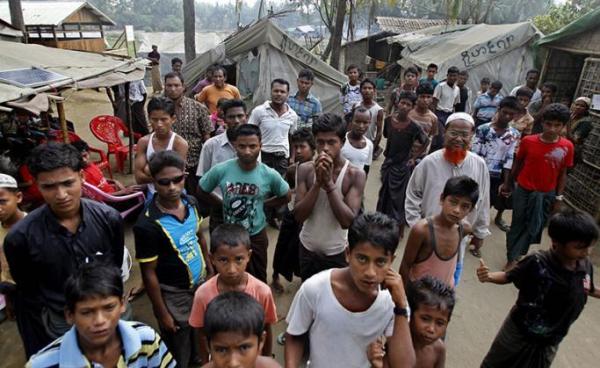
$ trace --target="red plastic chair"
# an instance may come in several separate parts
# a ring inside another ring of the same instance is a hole
[[[89,152],[94,153],[99,155],[99,159],[93,162],[102,170],[106,169],[111,179],[113,178],[112,171],[107,155],[100,149],[89,146]],[[63,131],[59,130],[52,130],[49,132],[50,140],[53,141],[60,142],[64,142],[64,136]],[[68,132],[69,142],[74,142],[82,139],[76,134],[70,131]]]
[[[110,194],[104,192],[95,186],[89,183],[85,182],[83,183],[82,192],[83,196],[90,199],[110,205],[113,203],[120,203],[128,201],[132,199],[136,199],[137,200],[135,204],[120,213],[121,217],[124,219],[130,214],[138,208],[145,204],[145,196],[143,192],[135,192],[131,194],[120,196],[114,196]]]
[[[129,130],[126,124],[119,118],[118,118],[117,122],[120,126],[123,132],[124,136],[129,137]],[[133,133],[134,139],[134,141],[137,142],[143,135],[139,133],[135,132]]]
[[[96,138],[107,144],[108,148],[107,157],[109,160],[111,153],[115,157],[118,169],[120,172],[124,172],[124,164],[128,157],[129,153],[129,146],[124,144],[119,133],[123,131],[123,135],[128,131],[121,119],[115,116],[105,115],[101,115],[93,118],[90,122],[90,129]]]

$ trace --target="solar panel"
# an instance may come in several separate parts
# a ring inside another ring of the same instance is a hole
[[[25,69],[19,69],[4,71],[0,71],[0,81],[6,83],[18,86],[19,87],[26,87],[33,88],[61,81],[69,78],[69,77],[50,71],[38,68],[27,68]]]

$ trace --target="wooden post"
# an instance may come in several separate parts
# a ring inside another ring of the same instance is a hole
[[[134,141],[133,120],[132,122],[131,103],[129,97],[130,86],[130,82],[125,82],[125,91],[124,96],[126,103],[126,122],[129,132],[129,173],[133,173]]]
[[[68,144],[69,143],[70,143],[66,118],[64,108],[64,102],[62,101],[58,101],[57,99],[56,103],[60,124],[63,135],[64,143]]]

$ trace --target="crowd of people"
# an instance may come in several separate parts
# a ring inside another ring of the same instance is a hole
[[[529,70],[525,83],[502,96],[503,83],[483,78],[479,92],[467,88],[468,72],[450,66],[443,81],[436,81],[437,65],[429,64],[423,77],[419,68],[407,68],[384,108],[378,104],[376,82],[363,77],[357,66],[347,67],[348,82],[341,88],[340,114],[323,112],[318,97],[310,92],[316,76],[308,68],[299,72],[294,95],[288,80],[274,79],[270,84],[271,98],[249,112],[236,87],[227,83],[226,68],[214,64],[188,97],[178,61],[157,85],[165,90],[145,103],[149,127],[137,143],[134,171],[135,187],[107,181],[88,159],[86,142],[43,144],[34,149],[26,164],[45,203],[27,214],[20,209],[23,197],[16,179],[0,173],[1,292],[6,296],[8,314],[15,317],[30,367],[167,367],[203,364],[207,367],[279,367],[272,355],[274,341],[285,345],[285,367],[298,367],[308,360],[310,367],[444,367],[446,358],[445,337],[455,303],[466,251],[479,258],[477,277],[482,282],[516,285],[519,295],[480,366],[485,367],[549,367],[562,340],[583,309],[589,295],[600,299],[600,290],[594,287],[589,251],[600,235],[591,215],[561,206],[568,170],[581,161],[582,146],[593,125],[587,118],[591,99],[578,97],[570,108],[554,101],[557,87],[547,82],[538,90],[539,71]],[[115,194],[144,190],[147,200],[134,225],[135,256],[160,332],[131,319],[132,310],[123,286],[129,263],[122,216],[113,208],[81,196],[84,180]],[[492,273],[482,258],[483,241],[490,233],[490,208],[496,208],[495,225],[506,234],[506,267]],[[286,316],[286,333],[275,337],[271,327],[278,321],[274,295],[283,291],[281,275],[290,282],[295,275],[303,281]],[[367,175],[381,175],[376,208],[366,208],[364,198]],[[279,229],[273,260],[268,259],[267,225]],[[530,244],[538,243],[548,221],[549,249],[529,254]],[[407,237],[399,271],[391,268],[401,239]],[[207,215],[210,219],[208,243],[199,226]],[[372,162],[384,154],[380,173],[373,173]],[[505,210],[513,210],[510,226],[502,217]],[[161,58],[154,49],[151,62],[157,66]],[[267,269],[271,260],[273,270],[269,285]]]

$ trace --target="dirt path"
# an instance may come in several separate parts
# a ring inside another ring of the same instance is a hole
[[[516,290],[512,285],[500,286],[477,283],[474,272],[479,262],[468,253],[465,258],[463,279],[457,290],[458,301],[448,330],[447,341],[447,367],[452,368],[478,367],[502,322],[516,299]],[[559,368],[578,368],[599,367],[600,357],[600,300],[590,298],[585,309],[561,345],[553,366]],[[111,113],[111,108],[103,93],[85,91],[76,93],[69,98],[66,107],[68,118],[76,123],[77,133],[96,147],[104,148],[104,145],[98,144],[89,132],[88,123],[93,116],[103,113]],[[0,367],[22,367],[24,363],[23,351],[14,322],[0,323]],[[483,256],[487,264],[493,269],[501,269],[505,260],[505,234],[492,225],[492,235],[486,241]],[[285,330],[285,316],[300,282],[296,279],[290,284],[285,283],[285,292],[281,295],[276,295],[276,302],[281,320],[274,328],[275,335]],[[379,178],[378,174],[382,160],[374,162],[366,189],[366,208],[373,209],[376,203],[379,186]],[[148,298],[144,295],[133,303],[134,315],[135,319],[157,327]],[[277,234],[273,229],[269,229],[270,246],[269,251],[270,261],[273,255]],[[128,288],[140,282],[139,269],[135,264]],[[127,226],[126,243],[130,250],[134,250],[131,226]],[[283,362],[283,348],[274,342],[274,352],[278,361]],[[396,267],[398,267],[404,247],[402,242],[397,254]],[[130,182],[132,177],[121,177],[122,181]],[[545,236],[542,243],[547,246],[548,240]],[[538,245],[531,249],[539,249]],[[598,253],[594,258],[598,261]]]

